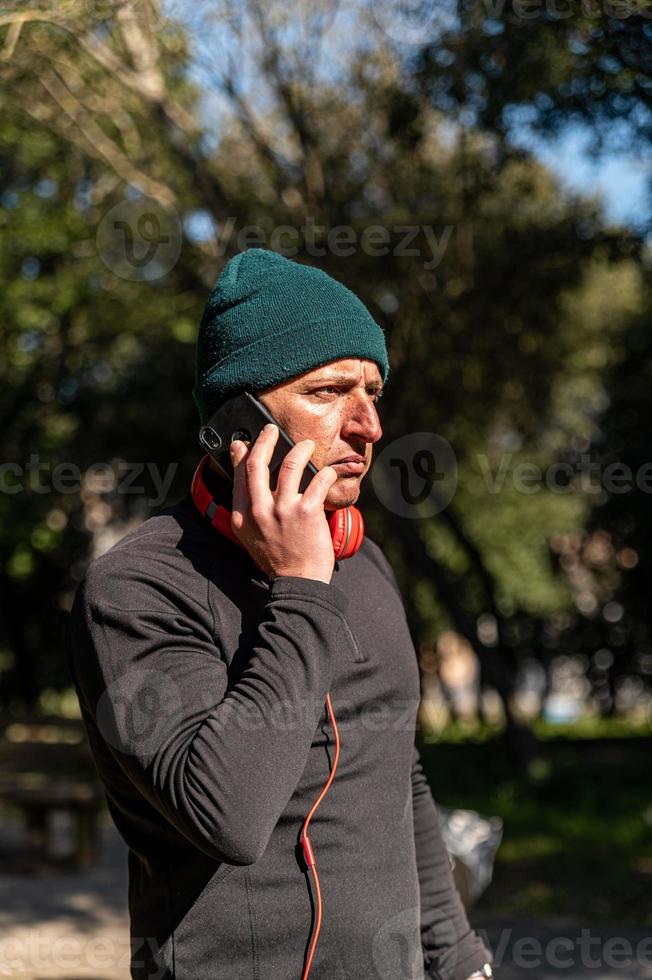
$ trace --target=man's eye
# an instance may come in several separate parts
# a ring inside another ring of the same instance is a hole
[[[314,394],[322,392],[331,392],[340,393],[342,389],[338,386],[330,385],[332,386],[323,386],[320,388],[315,390],[313,393]],[[374,402],[375,403],[379,401],[382,396],[383,392],[372,392],[371,396]]]

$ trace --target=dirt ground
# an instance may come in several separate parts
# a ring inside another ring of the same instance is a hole
[[[101,824],[100,859],[93,868],[83,872],[69,871],[34,865],[23,857],[22,842],[18,828],[3,821],[0,874],[0,977],[8,976],[17,980],[73,980],[129,980],[129,958],[126,849],[110,821],[105,819]]]

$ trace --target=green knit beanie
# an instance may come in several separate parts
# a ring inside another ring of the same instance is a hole
[[[356,357],[375,360],[385,382],[389,368],[384,332],[354,293],[319,269],[298,263],[270,250],[251,248],[238,254],[227,263],[210,295],[201,320],[197,342],[195,386],[192,393],[203,425],[223,401],[241,391],[263,389],[337,359]]]

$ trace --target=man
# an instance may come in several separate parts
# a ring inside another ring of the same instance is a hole
[[[195,400],[204,423],[223,400],[244,389],[254,393],[296,443],[284,460],[275,492],[270,491],[268,465],[279,432],[265,429],[251,447],[238,440],[230,448],[236,480],[232,489],[214,468],[206,477],[215,499],[230,508],[232,539],[202,518],[191,495],[147,520],[91,564],[76,596],[69,623],[68,657],[94,756],[115,824],[128,845],[132,978],[301,980],[308,972],[314,980],[405,980],[424,977],[466,980],[492,958],[470,926],[453,883],[433,801],[414,742],[420,688],[417,662],[395,577],[379,546],[366,537],[354,556],[336,561],[326,511],[354,504],[381,430],[376,405],[389,370],[383,332],[354,294],[322,272],[261,249],[250,249],[228,262],[208,301],[198,337]],[[311,876],[300,845],[301,828],[333,768],[335,732],[326,699],[330,698],[341,745],[335,777],[311,818],[310,833],[319,880]],[[303,494],[298,493],[299,478],[310,458],[319,471]],[[307,954],[319,925],[312,963]]]

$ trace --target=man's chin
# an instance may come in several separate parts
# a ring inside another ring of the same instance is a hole
[[[354,476],[338,479],[329,492],[326,498],[324,505],[326,510],[334,510],[354,505],[358,499],[360,492],[360,479]]]

